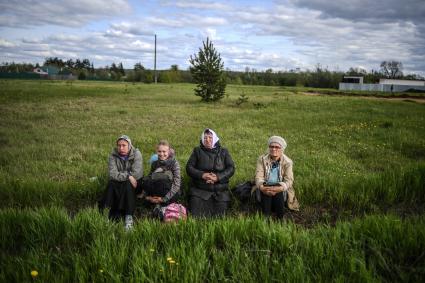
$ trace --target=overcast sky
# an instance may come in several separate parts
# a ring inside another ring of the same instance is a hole
[[[384,60],[397,60],[403,63],[405,73],[415,73],[425,75],[425,0],[337,0],[230,1],[161,0],[157,1],[128,0],[76,0],[66,1],[0,0],[0,62],[21,62],[42,63],[46,57],[58,57],[64,59],[88,58],[97,67],[122,62],[125,68],[132,68],[135,63],[140,62],[147,68],[153,68],[154,34],[157,34],[158,69],[167,69],[174,63],[182,69],[188,68],[190,55],[195,54],[208,36],[222,56],[225,68],[242,71],[247,67],[260,71],[271,68],[275,71],[299,68],[303,70],[314,68],[318,63],[332,70],[346,71],[351,67],[364,67],[367,71],[379,69],[379,64]]]

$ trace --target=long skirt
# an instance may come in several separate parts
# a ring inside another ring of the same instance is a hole
[[[101,208],[110,208],[109,215],[110,219],[118,220],[127,215],[133,215],[135,209],[136,195],[136,191],[128,180],[122,182],[110,180],[108,183],[104,196],[100,204]]]
[[[189,205],[192,216],[197,217],[217,217],[224,216],[229,206],[230,198],[228,191],[218,192],[212,192],[206,191],[192,187],[191,189],[190,196]]]

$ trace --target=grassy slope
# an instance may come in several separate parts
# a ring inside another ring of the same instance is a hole
[[[93,206],[105,183],[106,160],[116,137],[122,133],[128,133],[147,159],[159,139],[166,138],[175,146],[178,159],[184,166],[204,127],[209,126],[216,130],[236,161],[237,171],[231,182],[232,186],[253,177],[257,156],[265,151],[268,136],[275,134],[283,135],[289,144],[286,152],[295,162],[296,189],[303,207],[322,205],[377,213],[384,207],[400,203],[403,208],[422,204],[425,199],[425,110],[424,105],[409,102],[369,100],[354,97],[306,96],[294,94],[294,88],[231,86],[227,88],[229,96],[217,104],[202,104],[192,93],[192,85],[151,85],[116,83],[78,82],[0,81],[0,220],[1,266],[0,281],[30,281],[30,269],[38,269],[40,281],[153,281],[207,281],[229,280],[251,282],[257,279],[295,281],[327,281],[331,280],[373,281],[377,280],[414,281],[424,276],[424,215],[405,219],[394,216],[370,216],[350,222],[340,222],[335,227],[319,226],[309,230],[290,224],[269,224],[261,218],[232,218],[207,222],[191,220],[176,226],[141,220],[132,234],[124,234],[121,225],[111,224],[94,209],[83,210],[71,220],[63,208],[33,208],[56,206],[75,210]],[[173,256],[180,265],[170,271],[166,256]],[[235,102],[242,93],[249,97],[248,102],[236,107]]]

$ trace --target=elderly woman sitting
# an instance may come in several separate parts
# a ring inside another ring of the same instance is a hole
[[[261,191],[261,204],[262,210],[265,215],[270,216],[274,212],[278,218],[283,218],[285,203],[290,210],[299,210],[299,204],[295,196],[295,192],[293,188],[293,181],[292,160],[283,153],[287,145],[284,139],[279,136],[271,136],[268,141],[269,152],[259,157],[257,162],[255,180],[257,188]]]
[[[186,168],[187,174],[191,177],[190,196],[189,204],[192,215],[196,217],[203,217],[220,216],[224,215],[227,209],[230,198],[228,187],[229,180],[233,175],[235,171],[234,163],[227,149],[221,146],[217,134],[211,129],[205,129],[202,133],[199,147],[195,147],[187,163]]]

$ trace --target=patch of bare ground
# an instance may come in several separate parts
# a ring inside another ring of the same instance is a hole
[[[306,228],[311,228],[318,224],[325,224],[333,226],[339,221],[350,221],[356,218],[361,218],[367,215],[376,214],[392,214],[397,215],[403,218],[416,215],[420,215],[425,213],[425,205],[399,206],[393,206],[380,208],[376,208],[371,210],[358,211],[341,208],[333,208],[321,206],[307,206],[297,211],[288,211],[284,217],[286,219]]]
[[[329,95],[336,96],[342,96],[340,97],[346,96],[355,97],[374,100],[380,100],[397,101],[414,102],[418,103],[425,104],[425,97],[416,97],[405,95],[399,97],[387,96],[372,96],[360,95],[346,94],[348,95],[340,94],[326,94],[318,92],[301,92],[301,94],[309,96],[325,96]]]
[[[375,215],[390,214],[397,215],[402,218],[418,215],[423,215],[425,212],[425,204],[408,204],[402,203],[398,205],[388,206],[372,206],[367,209],[352,209],[345,207],[333,207],[325,205],[310,205],[304,206],[302,205],[299,211],[291,211],[286,209],[284,216],[284,220],[292,222],[297,225],[306,228],[313,228],[318,225],[326,225],[333,226],[340,221],[351,221],[357,218],[362,218],[368,215]],[[246,217],[260,213],[261,215],[261,209],[258,204],[251,201],[247,203],[240,203],[238,207],[233,207],[230,209],[229,216]]]

